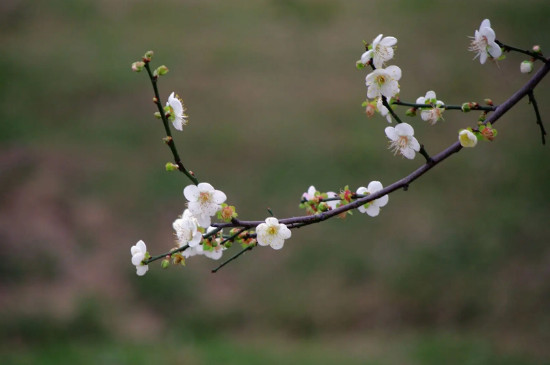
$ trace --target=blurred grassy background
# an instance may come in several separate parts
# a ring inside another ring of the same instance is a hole
[[[503,62],[481,66],[468,51],[469,39],[484,18],[489,17],[500,41],[526,49],[538,42],[547,53],[550,46],[549,1],[331,1],[327,0],[191,1],[51,0],[47,2],[8,0],[0,4],[1,77],[0,100],[0,240],[0,354],[6,363],[144,364],[154,362],[197,364],[313,363],[388,364],[540,364],[550,359],[550,252],[548,147],[542,147],[533,111],[525,100],[498,122],[499,138],[453,157],[412,185],[408,192],[397,191],[377,219],[359,215],[295,231],[283,250],[257,249],[213,275],[214,262],[204,258],[191,258],[186,268],[162,271],[156,263],[145,277],[139,279],[130,263],[129,247],[142,238],[153,255],[172,247],[172,222],[184,208],[184,177],[163,171],[170,152],[162,143],[162,128],[152,116],[151,92],[146,75],[130,73],[130,64],[151,48],[155,51],[154,65],[166,64],[172,71],[159,84],[163,100],[174,90],[186,100],[191,124],[175,137],[185,163],[203,180],[224,191],[243,219],[262,219],[270,206],[278,217],[301,215],[297,201],[311,183],[323,191],[362,186],[375,179],[387,185],[422,164],[394,157],[386,150],[385,121],[379,117],[367,120],[360,105],[365,95],[364,75],[354,67],[363,50],[362,40],[371,41],[379,32],[399,39],[394,63],[402,67],[401,99],[411,101],[433,89],[447,104],[491,98],[500,104],[528,79],[518,71],[522,56],[512,54]],[[432,154],[455,141],[457,129],[475,124],[476,114],[445,113],[445,121],[430,129],[415,119],[416,134]],[[550,115],[548,79],[535,90],[547,128]]]

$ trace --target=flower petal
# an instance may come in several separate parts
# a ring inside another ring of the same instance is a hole
[[[215,190],[213,194],[213,199],[214,203],[219,204],[221,204],[225,202],[227,198],[225,193],[221,192],[223,191]]]
[[[373,194],[374,193],[378,191],[383,189],[383,185],[378,181],[371,181],[369,184],[367,189],[369,193]]]
[[[501,56],[502,52],[501,48],[494,42],[489,44],[488,49],[487,49],[489,54],[494,58],[498,58]]]
[[[366,207],[366,212],[369,216],[374,217],[378,215],[380,211],[380,209],[377,205],[373,204],[371,204],[367,209]]]
[[[397,133],[395,128],[393,127],[386,127],[385,129],[385,133],[388,138],[393,141],[397,140],[399,137]]]
[[[214,190],[213,186],[211,184],[204,182],[197,184],[197,187],[200,192],[210,192]]]
[[[413,149],[409,148],[404,148],[400,150],[402,155],[406,158],[409,159],[414,159],[415,155],[415,151]]]
[[[491,28],[490,20],[488,19],[484,19],[481,24],[480,27],[480,29],[485,28]]]
[[[395,127],[396,133],[399,136],[410,136],[414,135],[414,130],[412,126],[410,124],[406,123],[400,123]]]
[[[402,74],[401,70],[398,66],[392,65],[393,66],[388,66],[385,70],[392,78],[396,80],[400,80]]]
[[[395,37],[391,36],[385,36],[380,42],[380,44],[387,47],[391,47],[395,45],[397,43],[397,39]]]
[[[149,270],[148,265],[142,265],[140,266],[136,266],[136,272],[138,276],[143,276]]]
[[[273,239],[270,244],[271,247],[276,250],[282,249],[284,245],[284,239],[278,237],[274,239]]]
[[[189,202],[193,202],[197,201],[200,195],[200,192],[197,186],[193,185],[189,185],[184,188],[183,193],[185,197]]]
[[[418,141],[415,137],[411,137],[411,139],[409,141],[409,147],[413,150],[418,152],[420,149],[420,145]]]
[[[376,205],[380,207],[381,207],[385,206],[388,202],[389,200],[389,196],[387,195],[385,195],[380,198],[376,200]]]

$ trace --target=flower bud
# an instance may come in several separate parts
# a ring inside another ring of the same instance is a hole
[[[463,103],[461,108],[463,112],[467,112],[471,111],[471,107],[470,103]]]
[[[525,60],[521,62],[520,67],[520,72],[523,73],[531,73],[533,69],[533,62],[531,61]]]
[[[365,64],[362,63],[361,60],[357,60],[359,61],[356,61],[356,68],[359,70],[363,69],[364,67],[365,69]]]
[[[179,170],[178,164],[177,166],[176,164],[169,162],[168,161],[165,165],[165,167],[166,171],[171,172],[171,171],[175,171]]]
[[[162,269],[165,269],[169,267],[170,265],[170,261],[168,259],[164,259],[163,261],[162,259],[161,265]]]
[[[132,63],[131,67],[132,71],[137,72],[141,72],[143,69],[145,65],[146,64],[142,61],[139,61]]]
[[[160,112],[155,112],[154,114],[155,118],[160,119],[161,119],[161,115]]]
[[[154,76],[162,76],[168,73],[169,69],[164,65],[160,66],[154,70],[153,75]]]
[[[464,129],[459,132],[459,136],[458,139],[462,147],[472,147],[476,146],[477,142],[477,139],[475,135],[470,131],[466,129]]]
[[[493,102],[492,99],[487,98],[485,99],[484,100],[485,104],[491,106],[493,106]]]
[[[144,56],[143,59],[144,62],[150,62],[154,53],[154,52],[150,50],[151,51],[147,51]]]
[[[407,109],[407,110],[405,114],[408,116],[412,117],[416,116],[416,108],[411,108]]]
[[[540,45],[534,45],[532,49],[533,51],[533,52],[537,53],[541,53],[541,49]]]
[[[369,103],[368,105],[367,103],[365,110],[367,117],[373,117],[376,111],[376,107],[373,105]]]

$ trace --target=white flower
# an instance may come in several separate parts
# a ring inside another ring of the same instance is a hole
[[[459,136],[458,139],[462,147],[472,147],[476,146],[477,142],[477,139],[475,135],[470,131],[466,129],[464,129],[459,132]]]
[[[139,276],[143,276],[148,270],[148,266],[141,263],[146,258],[147,251],[145,243],[141,240],[131,247],[131,252],[132,258],[131,260],[132,264],[136,266],[137,274]]]
[[[489,56],[493,58],[498,58],[502,55],[502,50],[495,41],[496,37],[495,33],[491,27],[489,19],[482,20],[479,30],[475,30],[475,34],[472,38],[471,44],[469,48],[470,51],[476,52],[474,59],[479,56],[480,63],[484,64]]]
[[[397,66],[392,65],[384,69],[383,68],[379,68],[370,73],[366,76],[367,96],[368,98],[373,99],[381,96],[382,95],[389,99],[396,95],[400,92],[398,81],[401,77],[401,69]]]
[[[313,200],[315,196],[316,191],[317,192],[316,188],[313,185],[309,187],[307,192],[305,192],[302,196],[302,198],[307,200],[308,201]]]
[[[442,118],[442,114],[444,110],[444,103],[440,100],[436,100],[436,95],[434,91],[428,91],[425,97],[420,97],[416,99],[416,104],[431,104],[433,107],[425,108],[421,108],[421,117],[424,121],[428,121],[432,125],[433,125]]]
[[[257,239],[259,245],[264,246],[270,245],[274,249],[281,249],[284,244],[284,240],[291,237],[291,232],[285,224],[280,224],[278,220],[274,217],[270,217],[265,220],[265,223],[261,223],[256,227]]]
[[[520,72],[523,73],[531,73],[533,69],[533,62],[526,60],[525,60],[521,62],[520,67]]]
[[[406,123],[401,123],[393,127],[387,127],[385,130],[387,137],[391,140],[389,148],[395,153],[393,154],[401,153],[405,157],[412,160],[415,156],[415,150],[417,153],[420,149],[420,144],[414,136],[414,130],[412,126]]]
[[[214,216],[221,208],[221,204],[226,201],[226,196],[223,192],[216,190],[208,183],[199,183],[197,186],[193,185],[186,186],[183,192],[185,197],[189,201],[188,205],[188,209],[197,220],[199,226],[206,228],[210,226],[211,222],[211,216]]]
[[[202,234],[198,230],[198,224],[196,219],[188,209],[186,209],[181,217],[173,222],[173,227],[176,232],[178,239],[178,243],[180,247],[182,247],[187,244],[191,247],[198,245],[202,239]]]
[[[367,203],[357,209],[362,213],[367,213],[368,215],[373,217],[378,215],[380,211],[380,207],[384,206],[388,203],[389,197],[387,194],[382,197]],[[367,188],[363,187],[359,187],[355,193],[363,195],[365,194],[369,195],[383,189],[383,185],[378,181],[373,181],[369,183]]]
[[[183,125],[187,125],[187,116],[185,113],[185,108],[180,98],[172,92],[168,99],[166,106],[169,107],[170,113],[170,120],[172,121],[174,128],[181,131],[183,129]]]
[[[361,56],[361,63],[366,64],[372,57],[374,66],[378,69],[382,68],[385,62],[393,58],[394,52],[393,46],[397,43],[397,38],[389,36],[382,38],[383,34],[379,34],[374,40],[372,44],[372,48],[366,52]]]
[[[386,120],[389,122],[387,123],[392,123],[391,115],[389,112],[388,107],[387,109],[384,105],[381,97],[378,97],[377,100],[377,108],[380,113],[383,117],[386,117]]]

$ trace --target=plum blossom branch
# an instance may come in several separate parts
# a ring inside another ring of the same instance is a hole
[[[293,225],[301,224],[303,226],[321,222],[334,217],[372,201],[402,188],[408,188],[410,184],[440,163],[455,153],[459,152],[463,148],[458,141],[431,157],[432,163],[426,163],[414,171],[410,174],[373,194],[358,199],[352,202],[334,209],[314,215],[302,216],[280,219],[278,221],[290,227],[288,228],[296,228]],[[494,124],[523,98],[530,93],[547,74],[550,70],[550,63],[546,62],[528,82],[503,103],[496,107],[494,113],[489,116],[483,124],[489,123]],[[248,221],[235,219],[234,221],[227,223],[213,223],[212,226],[221,228],[236,227],[244,227],[251,228],[255,227],[263,221]]]
[[[148,269],[147,263],[164,258],[162,267],[169,266],[169,258],[173,258],[175,262],[183,262],[185,257],[202,254],[213,259],[220,259],[223,251],[234,242],[242,243],[243,249],[211,271],[216,272],[257,245],[270,246],[274,249],[282,249],[285,240],[291,237],[291,230],[320,222],[338,216],[344,216],[353,209],[371,216],[378,215],[381,207],[386,206],[390,194],[399,189],[407,191],[411,183],[422,176],[438,164],[463,148],[475,146],[478,139],[492,140],[498,132],[491,125],[527,95],[535,111],[544,144],[546,132],[543,125],[533,91],[538,84],[550,71],[550,60],[543,58],[538,46],[526,54],[543,61],[543,65],[527,83],[502,104],[494,106],[490,100],[486,100],[487,106],[480,106],[476,103],[466,103],[461,106],[446,106],[442,101],[437,99],[434,91],[428,91],[425,97],[418,98],[414,104],[399,101],[401,70],[398,66],[384,66],[392,57],[396,38],[379,35],[357,63],[363,67],[370,63],[374,71],[366,76],[367,96],[367,112],[376,110],[391,123],[391,116],[399,123],[394,127],[385,127],[385,132],[390,141],[390,149],[412,160],[416,151],[425,157],[427,162],[408,175],[384,188],[379,181],[372,181],[368,188],[360,187],[355,194],[346,187],[339,195],[333,192],[319,193],[312,185],[301,201],[310,215],[276,219],[268,208],[271,217],[261,220],[248,221],[238,219],[234,207],[225,204],[226,196],[222,191],[216,190],[208,183],[199,183],[195,176],[183,166],[170,132],[169,119],[178,130],[186,123],[185,109],[180,99],[172,93],[165,108],[161,106],[157,85],[158,76],[167,72],[167,67],[161,66],[152,73],[149,64],[152,52],[148,52],[142,61],[132,64],[133,71],[147,70],[155,93],[154,101],[159,111],[157,116],[162,120],[167,136],[164,140],[169,145],[178,169],[184,173],[194,184],[186,187],[183,192],[188,202],[188,209],[173,223],[178,239],[179,248],[174,248],[166,253],[151,257],[148,253],[144,242],[140,241],[131,248],[132,262],[136,267],[138,275],[144,275]],[[443,111],[449,109],[466,111],[475,110],[483,111],[477,128],[460,130],[458,140],[434,156],[430,156],[414,136],[414,129],[408,123],[403,123],[392,109],[390,103],[398,105],[413,107],[411,114],[420,108],[422,119],[433,125],[442,118]],[[488,59],[499,59],[502,52],[488,19],[484,19],[473,38],[470,49],[474,51],[482,64]],[[210,218],[217,214],[226,223],[212,223]],[[219,232],[225,228],[233,228],[228,236]],[[522,65],[521,73],[532,72],[532,63],[528,70]],[[503,50],[517,50],[512,47]]]
[[[170,129],[168,119],[161,104],[160,99],[158,88],[157,86],[158,76],[153,74],[150,67],[150,58],[144,58],[144,68],[146,69],[153,87],[155,96],[154,101],[157,106],[165,131],[166,137],[163,139],[170,149],[173,155],[175,163],[178,167],[178,170],[185,174],[195,185],[198,185],[199,181],[194,175],[195,174],[186,169],[182,162],[174,142]]]

